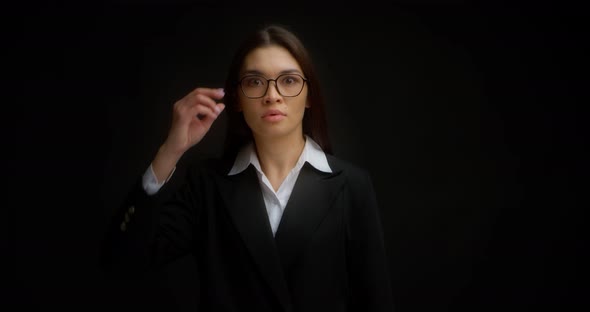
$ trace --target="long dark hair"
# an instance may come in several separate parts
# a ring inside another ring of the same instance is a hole
[[[238,109],[238,82],[240,70],[248,53],[257,48],[272,45],[278,45],[288,50],[301,67],[307,80],[309,108],[306,108],[302,122],[303,133],[309,136],[318,143],[325,153],[332,154],[331,146],[327,130],[324,101],[317,76],[309,53],[300,40],[295,34],[284,26],[273,24],[262,28],[246,38],[238,48],[230,65],[225,84],[225,96],[223,101],[226,106],[225,112],[228,114],[227,133],[225,144],[225,155],[234,155],[244,144],[253,140],[252,132],[246,123],[242,113]]]

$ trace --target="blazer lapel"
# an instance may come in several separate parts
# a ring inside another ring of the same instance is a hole
[[[302,253],[304,248],[330,208],[336,195],[338,194],[344,184],[344,175],[341,174],[341,170],[331,165],[333,173],[326,173],[318,171],[308,163],[305,163],[300,172],[293,190],[281,219],[275,238],[283,270],[286,274],[298,255]]]
[[[217,178],[223,199],[235,225],[259,270],[286,309],[290,306],[290,297],[273,237],[255,168],[251,165],[244,171],[234,176],[221,175]]]

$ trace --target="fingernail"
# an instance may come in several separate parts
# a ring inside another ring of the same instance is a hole
[[[224,89],[222,88],[220,88],[218,89],[222,96],[226,95],[225,94]]]

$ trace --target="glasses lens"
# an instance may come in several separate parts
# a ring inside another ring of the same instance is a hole
[[[258,76],[245,76],[241,82],[241,86],[242,90],[247,97],[262,97],[266,91],[268,82],[265,78]]]
[[[297,96],[302,90],[304,83],[303,77],[295,74],[288,74],[286,75],[282,75],[277,78],[277,84],[280,93],[284,96]]]

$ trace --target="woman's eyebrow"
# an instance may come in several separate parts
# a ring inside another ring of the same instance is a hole
[[[243,72],[242,75],[257,75],[266,76],[265,74],[258,70],[247,70]],[[279,75],[284,74],[296,73],[302,75],[302,74],[299,70],[295,69],[287,69],[279,72]]]

